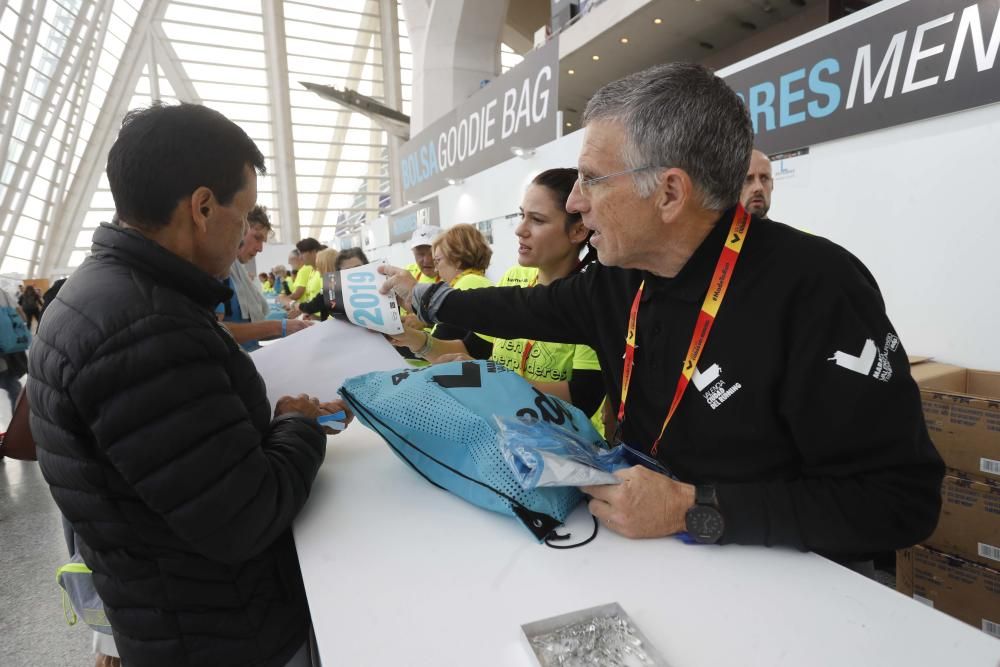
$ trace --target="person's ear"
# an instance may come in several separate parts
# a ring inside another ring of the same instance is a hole
[[[211,189],[201,186],[194,191],[190,197],[190,207],[192,220],[196,228],[203,233],[207,232],[209,218],[211,217],[217,204]]]
[[[684,170],[677,168],[672,168],[662,171],[655,195],[657,207],[662,222],[672,222],[677,219],[681,212],[690,201],[694,194],[694,186],[689,176]]]
[[[573,244],[578,245],[585,242],[589,233],[589,231],[580,220],[571,225],[567,233],[568,238]]]

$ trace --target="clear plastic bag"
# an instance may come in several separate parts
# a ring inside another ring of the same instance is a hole
[[[577,486],[618,484],[619,480],[613,472],[636,465],[643,465],[657,472],[670,475],[657,461],[623,444],[610,449],[605,441],[597,439],[592,441],[580,434],[553,426],[545,421],[493,415],[498,427],[498,445],[515,477],[524,489],[549,486]]]

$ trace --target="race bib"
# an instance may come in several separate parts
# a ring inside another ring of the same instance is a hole
[[[349,321],[357,325],[386,334],[398,334],[404,331],[395,294],[380,294],[379,289],[385,280],[385,276],[377,272],[377,267],[386,263],[382,261],[342,270],[337,274],[328,274],[328,278],[333,277],[336,311],[342,311]]]

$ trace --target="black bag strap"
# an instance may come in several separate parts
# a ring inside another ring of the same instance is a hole
[[[540,541],[550,540],[561,522],[548,515],[534,511],[524,506],[513,497],[481,481],[471,477],[437,459],[412,443],[362,405],[347,389],[342,387],[340,391],[356,414],[363,415],[369,420],[379,425],[431,461],[458,476],[490,491],[510,503],[513,512]],[[402,452],[386,439],[388,446],[402,458],[425,479],[441,489],[439,484],[432,482],[423,472],[416,468]],[[575,546],[580,546],[592,540],[596,534],[596,530],[590,539]]]

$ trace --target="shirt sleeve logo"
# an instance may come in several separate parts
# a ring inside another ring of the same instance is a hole
[[[894,352],[899,348],[899,338],[890,332],[886,337],[882,350],[879,351],[873,339],[866,339],[860,354],[856,356],[842,351],[835,351],[833,356],[827,359],[838,366],[865,376],[869,375],[883,382],[888,382],[892,376],[892,369],[889,359],[889,353]]]

